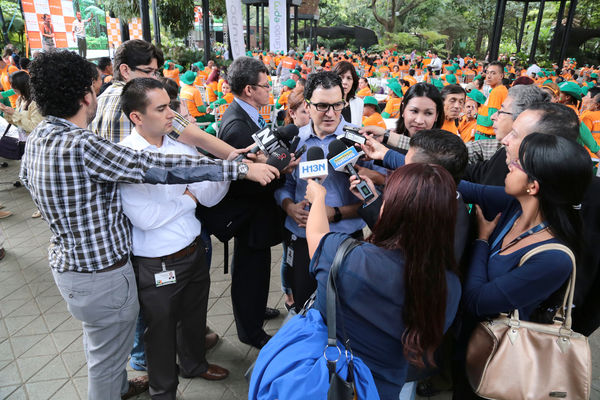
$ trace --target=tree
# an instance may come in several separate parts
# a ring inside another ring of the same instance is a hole
[[[162,24],[167,27],[172,34],[179,37],[186,37],[193,28],[194,16],[194,0],[161,0],[158,4],[160,19]]]
[[[392,4],[381,5],[377,6],[377,0],[371,0],[370,8],[371,8],[375,20],[381,24],[387,32],[395,32],[395,28],[398,21],[399,21],[401,25],[408,15],[424,1],[420,0],[390,0]],[[387,18],[378,14],[376,9],[388,9]]]

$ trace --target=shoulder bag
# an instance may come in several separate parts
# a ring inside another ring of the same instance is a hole
[[[591,387],[591,354],[587,337],[575,332],[571,328],[571,315],[576,274],[575,257],[569,248],[559,244],[544,244],[526,253],[520,260],[519,267],[533,256],[547,250],[561,250],[569,255],[573,264],[573,270],[560,308],[556,311],[552,324],[544,324],[520,320],[517,309],[509,314],[502,314],[494,320],[479,323],[469,341],[466,358],[467,377],[471,386],[477,395],[487,399],[508,400],[526,400],[557,399],[584,400],[589,399]]]

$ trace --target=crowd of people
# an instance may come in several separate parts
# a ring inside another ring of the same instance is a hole
[[[208,326],[207,307],[210,284],[211,235],[233,239],[231,300],[239,340],[261,350],[250,380],[249,399],[320,398],[323,388],[308,377],[317,370],[296,368],[313,353],[306,344],[318,323],[327,324],[327,281],[338,248],[350,237],[360,243],[343,259],[338,275],[339,302],[337,336],[350,338],[353,352],[369,372],[375,398],[404,400],[452,389],[455,399],[477,398],[464,374],[466,343],[477,321],[517,309],[522,320],[551,323],[574,266],[566,252],[546,250],[519,264],[529,250],[550,242],[566,245],[578,258],[573,328],[588,336],[600,325],[598,294],[600,254],[593,245],[599,238],[599,179],[594,176],[594,162],[600,154],[600,91],[597,67],[579,67],[574,58],[547,71],[535,65],[523,66],[509,56],[486,63],[468,55],[442,60],[434,51],[423,55],[386,51],[380,54],[318,51],[281,54],[250,52],[227,67],[199,61],[185,67],[165,58],[156,45],[140,40],[129,40],[116,49],[114,60],[103,58],[94,64],[67,49],[37,53],[30,64],[7,48],[0,64],[0,80],[9,103],[0,107],[6,120],[17,127],[26,143],[19,176],[51,231],[49,262],[56,283],[72,315],[83,323],[89,399],[126,399],[149,389],[152,399],[176,399],[178,377],[220,380],[230,375],[226,368],[208,362],[206,352],[221,340]],[[348,125],[364,139],[354,145],[361,155],[352,174],[329,167],[326,179],[304,179],[299,171],[310,150],[279,168],[252,135],[257,132],[293,123],[298,129],[295,148],[317,149],[329,158]],[[277,317],[281,311],[267,307],[271,269],[271,247],[282,244],[281,284],[288,313],[297,314],[314,300],[308,315],[296,315],[273,337],[263,330],[264,320]],[[127,380],[126,364],[149,375]],[[358,186],[366,184],[373,196],[366,198]],[[10,217],[10,211],[0,211],[0,218]],[[323,346],[313,357],[322,358]]]

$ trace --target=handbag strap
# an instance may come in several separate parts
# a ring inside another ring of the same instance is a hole
[[[337,290],[336,281],[337,273],[345,256],[353,249],[361,244],[359,241],[351,237],[347,237],[340,245],[337,250],[329,272],[327,286],[326,304],[328,335],[327,347],[337,347],[336,320]],[[334,373],[337,360],[333,361],[327,360],[327,362],[330,373]],[[348,338],[344,337],[346,343]]]
[[[528,260],[535,255],[548,250],[557,250],[565,252],[571,259],[573,266],[568,285],[564,295],[562,304],[555,314],[554,318],[558,317],[563,319],[563,324],[566,329],[571,329],[572,321],[571,314],[574,294],[576,275],[576,260],[574,254],[567,246],[556,243],[548,243],[537,247],[527,252],[520,260],[518,267],[522,266]],[[519,319],[518,310],[514,310],[513,314],[515,319]]]
[[[1,137],[0,135],[0,139],[4,137],[8,132],[10,128],[13,125],[9,123],[8,124],[3,134],[2,135]]]

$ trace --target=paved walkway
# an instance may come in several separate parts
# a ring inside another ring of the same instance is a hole
[[[0,226],[6,238],[4,246],[7,252],[5,259],[0,262],[0,399],[86,399],[87,371],[82,345],[82,331],[80,323],[70,316],[53,280],[47,261],[47,248],[50,235],[46,221],[30,218],[35,209],[26,189],[13,187],[10,183],[17,180],[19,162],[9,162],[9,167],[0,169],[0,203],[15,214],[0,221]],[[230,275],[223,275],[223,248],[217,241],[214,246],[208,314],[209,324],[223,339],[208,355],[208,361],[224,366],[232,372],[229,378],[219,382],[210,382],[200,379],[180,379],[179,399],[247,399],[247,386],[243,374],[258,354],[257,350],[238,341],[232,311],[230,296]],[[272,249],[271,291],[269,297],[269,306],[284,310],[283,297],[280,291],[279,265],[281,258],[281,246]],[[599,378],[600,336],[597,332],[591,339],[595,367],[594,378]],[[266,323],[266,332],[274,334],[280,326],[283,316]],[[600,399],[600,380],[596,379],[592,399]],[[438,400],[451,399],[447,393],[434,398]],[[150,399],[146,393],[138,399]],[[130,371],[132,377],[139,372]]]

